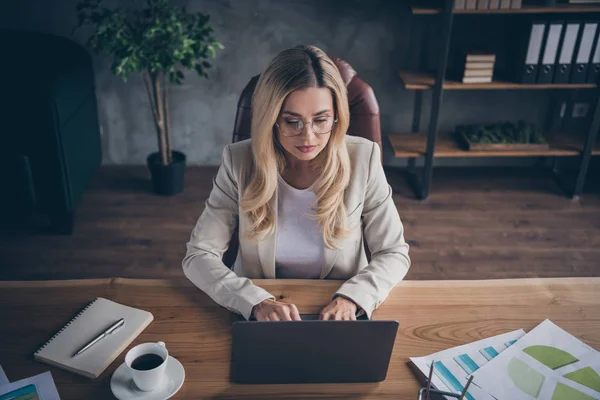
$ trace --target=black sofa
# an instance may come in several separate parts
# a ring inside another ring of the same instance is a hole
[[[6,221],[25,220],[34,213],[48,216],[49,226],[54,232],[68,234],[72,233],[75,211],[101,160],[101,143],[97,112],[93,67],[91,57],[83,47],[65,38],[41,33],[0,30],[0,75],[6,82],[1,85],[0,124],[0,219]]]

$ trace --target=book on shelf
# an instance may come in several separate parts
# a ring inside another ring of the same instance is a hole
[[[489,0],[477,0],[477,9],[488,9],[489,7]]]
[[[496,55],[483,49],[463,49],[458,52],[458,55],[452,63],[452,66],[447,70],[446,77],[450,80],[466,83],[480,83],[491,82],[493,78]]]
[[[466,52],[465,59],[465,63],[473,62],[494,63],[496,58],[495,54],[479,52],[475,51],[468,51],[470,52]]]
[[[492,81],[492,76],[466,76],[462,78],[462,83],[491,83]]]
[[[465,69],[464,73],[464,77],[475,76],[487,76],[492,77],[493,75],[493,69]]]
[[[495,64],[494,62],[466,62],[465,65],[465,69],[493,69]]]
[[[500,8],[503,9],[510,9],[511,7],[511,0],[500,0]]]
[[[451,81],[455,81],[465,83],[482,83],[491,82],[494,76],[492,70],[488,70],[484,72],[477,70],[473,71],[455,70],[450,70],[446,75],[446,79]]]
[[[500,7],[500,0],[490,0],[489,5],[489,9],[499,9]]]
[[[467,9],[476,9],[477,7],[477,0],[466,0],[465,7]]]

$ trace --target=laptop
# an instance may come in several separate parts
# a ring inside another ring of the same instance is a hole
[[[363,319],[355,321],[320,321],[317,314],[301,315],[302,321],[242,321],[234,322],[232,332],[231,382],[242,384],[329,383],[346,383],[379,382],[385,380],[399,324],[395,321],[378,321]]]

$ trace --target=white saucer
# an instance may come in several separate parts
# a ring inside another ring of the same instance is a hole
[[[184,382],[185,378],[185,372],[181,363],[170,355],[167,361],[166,374],[162,385],[155,390],[148,392],[142,391],[136,386],[131,377],[129,368],[124,363],[118,367],[112,376],[110,386],[112,392],[117,399],[122,400],[163,400],[168,399],[174,395],[180,389]]]

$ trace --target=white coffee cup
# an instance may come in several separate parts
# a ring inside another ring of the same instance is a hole
[[[157,389],[163,382],[169,355],[164,342],[160,341],[155,343],[146,343],[140,344],[130,349],[125,358],[125,362],[131,374],[133,381],[140,390],[145,391],[151,391]],[[153,368],[145,370],[135,369],[132,365],[138,357],[152,354],[160,356],[164,360],[160,364]]]

